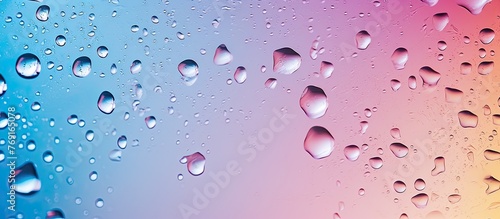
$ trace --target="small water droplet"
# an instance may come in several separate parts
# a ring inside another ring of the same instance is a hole
[[[445,161],[444,157],[438,157],[434,159],[435,168],[431,171],[431,174],[432,176],[436,176],[444,172],[445,172]]]
[[[91,72],[92,64],[90,58],[86,57],[87,56],[83,56],[78,58],[74,61],[72,68],[73,74],[77,77],[82,78],[88,76]]]
[[[416,195],[411,198],[411,202],[418,208],[425,208],[427,205],[429,200],[429,196],[428,195],[424,193],[421,193]]]
[[[402,158],[406,156],[407,155],[409,151],[408,147],[401,143],[392,143],[389,147],[393,154],[398,158]]]
[[[246,81],[247,77],[247,73],[246,69],[242,66],[239,66],[236,70],[234,74],[234,78],[237,83],[240,84],[244,83]]]
[[[433,16],[433,20],[434,28],[439,31],[443,31],[446,26],[449,22],[449,17],[448,13],[438,13],[434,15]]]
[[[371,42],[371,37],[369,33],[367,31],[363,30],[361,31],[359,31],[356,35],[356,44],[358,49],[363,50],[367,49]]]
[[[402,181],[398,181],[400,180],[396,181],[395,181],[393,185],[394,190],[398,193],[402,193],[406,191],[406,184]]]
[[[108,91],[103,91],[100,95],[98,101],[97,100],[97,105],[100,111],[106,114],[110,114],[114,111],[115,107],[115,100],[113,95]]]
[[[105,58],[107,57],[109,52],[107,47],[103,46],[99,46],[97,49],[97,55],[101,58]]]
[[[136,74],[140,72],[142,69],[142,62],[139,60],[134,60],[131,65],[130,67],[130,71],[132,74]]]
[[[146,126],[150,129],[154,128],[155,127],[157,122],[156,123],[156,118],[153,116],[149,116],[145,118],[145,120]]]
[[[16,70],[19,76],[24,77],[22,78],[30,79],[34,78],[38,76],[41,70],[41,65],[40,61],[36,55],[29,53],[25,53],[18,58],[16,64]]]
[[[232,61],[233,57],[234,56],[230,53],[225,44],[220,44],[217,48],[215,52],[213,60],[214,64],[219,65],[224,65],[228,64]]]

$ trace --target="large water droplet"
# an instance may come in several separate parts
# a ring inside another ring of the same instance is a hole
[[[328,103],[327,96],[321,88],[310,85],[305,88],[300,98],[299,102],[300,106],[305,113],[309,118],[314,119],[322,117],[326,112],[328,108]]]
[[[36,12],[36,18],[40,21],[44,22],[48,20],[49,19],[50,7],[46,5],[43,5],[39,7]]]
[[[477,15],[481,13],[484,7],[487,3],[491,2],[491,0],[456,0],[457,4],[468,10],[471,14]]]
[[[433,23],[436,30],[440,31],[444,30],[444,29],[449,22],[449,17],[448,13],[438,13],[434,15],[433,16]]]
[[[134,60],[131,65],[130,67],[130,71],[132,74],[136,74],[140,72],[142,69],[142,62],[139,60]]]
[[[247,77],[247,73],[246,69],[242,66],[239,66],[236,70],[234,74],[234,78],[237,83],[240,84],[244,83],[246,81]]]
[[[481,75],[487,75],[493,72],[494,66],[494,62],[492,61],[482,61],[478,66],[478,73]]]
[[[359,158],[360,154],[360,148],[358,146],[354,145],[349,145],[344,148],[344,154],[347,159],[351,161],[355,161]]]
[[[27,162],[15,169],[15,183],[13,184],[15,187],[15,191],[21,194],[29,195],[33,194],[37,192],[41,189],[41,181],[39,180],[37,172],[35,166],[32,162]]]
[[[425,208],[427,205],[429,200],[429,196],[428,195],[424,193],[421,193],[416,195],[411,198],[411,202],[418,208]]]
[[[461,102],[463,96],[463,92],[459,90],[454,88],[446,87],[445,90],[445,98],[446,102],[451,103],[457,103]]]
[[[364,50],[370,45],[371,41],[371,37],[369,33],[367,31],[363,30],[356,34],[356,44],[358,49],[363,50]]]
[[[458,117],[460,125],[464,128],[474,128],[477,126],[478,122],[478,116],[471,112],[466,110],[465,110],[458,112]]]
[[[154,128],[155,127],[157,122],[156,123],[156,118],[153,116],[149,116],[145,118],[145,120],[146,126],[150,129]]]
[[[323,127],[319,126],[315,126],[310,128],[305,138],[304,143],[304,148],[313,158],[317,159],[321,159],[330,156],[334,148],[334,139],[328,130]]]
[[[3,76],[0,73],[0,96],[2,96],[7,90],[7,84]]]
[[[77,77],[82,78],[88,76],[91,72],[92,65],[91,62],[90,58],[86,57],[87,56],[83,56],[78,58],[74,61],[72,68],[73,74]]]
[[[469,74],[472,72],[472,64],[471,64],[467,62],[463,62],[462,64],[461,62],[460,69],[460,73],[464,75],[468,75]]]
[[[395,68],[395,69],[400,70],[404,69],[409,57],[407,49],[400,47],[401,48],[397,48],[393,53],[391,57],[392,62]]]
[[[186,160],[187,166],[189,173],[195,176],[201,175],[204,172],[205,168],[206,159],[205,158],[201,153],[197,152],[187,156],[185,156],[180,160]]]
[[[300,68],[301,62],[302,60],[300,55],[292,49],[287,47],[283,47],[285,48],[278,49],[273,52],[273,71],[282,74],[287,74],[287,75],[291,74],[295,72]]]
[[[431,171],[431,174],[432,176],[436,176],[444,172],[445,172],[445,161],[444,157],[438,157],[434,159],[435,168]]]
[[[65,217],[63,211],[60,209],[52,209],[48,211],[47,211],[45,219],[65,219]]]
[[[25,53],[18,58],[16,64],[16,70],[18,74],[22,77],[27,79],[31,79],[37,77],[39,74],[41,70],[41,65],[39,60],[38,57],[33,54],[29,53]]]
[[[218,46],[215,52],[213,60],[214,64],[219,65],[224,65],[228,64],[232,61],[233,57],[234,56],[230,53],[225,44],[222,44]]]
[[[426,88],[431,88],[435,87],[438,83],[441,77],[441,74],[431,68],[432,67],[425,66],[421,68],[420,67],[419,74],[423,81],[423,87]]]
[[[103,91],[100,95],[98,101],[97,100],[97,105],[100,111],[106,114],[109,114],[113,112],[115,108],[115,100],[113,95],[108,91]]]
[[[495,36],[495,31],[489,28],[485,28],[480,31],[479,36],[480,41],[484,44],[490,44],[493,40]]]
[[[408,147],[401,143],[392,143],[389,147],[392,152],[396,157],[401,158],[405,157],[408,153],[409,151]]]
[[[487,185],[486,194],[491,194],[499,190],[500,190],[500,181],[493,177],[494,176],[490,176],[484,179],[484,183],[488,184]]]

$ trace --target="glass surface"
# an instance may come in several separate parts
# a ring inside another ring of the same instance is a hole
[[[494,219],[500,216],[500,79],[498,51],[500,47],[500,0],[460,0],[252,1],[204,0],[190,1],[148,0],[141,1],[109,0],[87,1],[47,0],[0,0],[0,218],[24,219],[87,218],[111,219],[124,218],[241,218],[324,218],[333,219],[379,218],[383,219],[448,218]]]

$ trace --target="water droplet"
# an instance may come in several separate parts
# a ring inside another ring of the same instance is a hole
[[[425,219],[445,219],[444,215],[439,211],[433,211],[429,212],[426,216]]]
[[[184,156],[181,160],[186,158],[187,168],[190,174],[194,175],[192,176],[197,176],[202,174],[204,172],[205,168],[206,159],[205,158],[200,152],[197,152],[190,155]]]
[[[96,181],[98,177],[98,175],[96,171],[92,171],[89,175],[89,179],[92,181]]]
[[[421,193],[416,195],[411,198],[411,202],[418,208],[425,208],[427,205],[429,200],[429,196],[428,195],[424,193]]]
[[[189,59],[182,61],[178,66],[178,70],[180,73],[185,84],[189,86],[193,84],[197,80],[198,72],[199,74],[198,64],[194,61],[190,59]]]
[[[149,116],[145,118],[145,120],[146,126],[150,129],[154,128],[155,127],[157,122],[156,123],[156,118],[153,116]]]
[[[418,191],[421,191],[425,189],[426,185],[425,181],[423,179],[419,178],[420,179],[415,180],[414,184],[414,188]]]
[[[369,33],[367,31],[363,30],[361,31],[359,31],[356,35],[356,44],[358,49],[363,50],[367,49],[371,42],[371,37]]]
[[[38,102],[33,102],[31,106],[31,109],[34,111],[39,111],[41,108],[41,104]]]
[[[445,98],[446,102],[451,103],[457,103],[461,102],[463,96],[463,92],[460,90],[454,88],[446,87],[445,90]]]
[[[478,66],[478,73],[481,75],[487,75],[493,72],[494,66],[494,62],[492,61],[483,61],[485,62],[481,62]]]
[[[302,60],[300,55],[292,49],[287,47],[283,47],[285,48],[278,49],[273,52],[273,71],[281,74],[285,74],[287,75],[291,74],[295,72],[299,69]]]
[[[402,181],[398,181],[400,180],[396,181],[395,181],[393,185],[394,190],[398,193],[402,193],[406,191],[406,184]]]
[[[472,64],[471,64],[467,62],[462,62],[464,63],[461,63],[460,67],[460,71],[462,75],[467,75],[471,73],[472,71]]]
[[[409,219],[408,215],[405,213],[404,213],[400,215],[399,219]]]
[[[78,58],[74,61],[72,68],[73,74],[77,77],[82,78],[88,76],[91,72],[92,65],[91,62],[90,58],[86,57],[87,56],[83,56]]]
[[[400,130],[399,128],[393,128],[390,130],[390,134],[393,138],[398,140],[401,139],[401,135]]]
[[[347,159],[351,161],[355,161],[359,158],[360,154],[360,148],[358,146],[354,145],[349,145],[344,148],[344,154]]]
[[[103,199],[99,198],[97,200],[96,198],[95,205],[97,208],[102,208],[104,206],[104,202]]]
[[[324,77],[322,78],[327,78],[331,77],[332,74],[334,70],[334,67],[332,63],[324,61],[322,61],[320,67],[320,74]]]
[[[321,88],[310,85],[305,88],[300,98],[299,102],[300,106],[304,112],[309,118],[314,119],[322,117],[326,112],[328,108],[328,103],[327,96]]]
[[[35,165],[31,162],[27,162],[15,169],[15,183],[13,184],[15,187],[15,191],[21,194],[28,195],[29,195],[33,194],[37,192],[41,189],[41,181],[39,180]]]
[[[442,51],[446,50],[447,46],[447,43],[444,41],[438,41],[437,46],[440,51]]]
[[[130,67],[130,71],[132,74],[136,74],[140,72],[142,69],[142,62],[139,60],[134,60],[131,65]]]
[[[127,144],[127,137],[123,135],[121,136],[117,139],[117,144],[119,148],[124,149],[126,148]]]
[[[277,83],[277,79],[275,78],[270,78],[268,79],[267,79],[264,85],[265,85],[265,87],[272,89],[274,89],[276,87]]]
[[[480,14],[487,3],[491,2],[491,0],[456,0],[457,4],[462,7],[468,10],[471,14],[476,15]]]
[[[441,74],[431,68],[431,67],[425,66],[421,68],[420,67],[419,74],[423,81],[423,87],[426,88],[431,88],[436,87],[441,77]]]
[[[60,209],[52,209],[48,211],[47,211],[45,219],[65,219],[65,217],[63,211]]]
[[[76,124],[78,120],[78,117],[77,116],[73,114],[74,115],[70,115],[67,119],[67,122],[72,125]]]
[[[382,158],[378,157],[372,157],[374,158],[370,158],[369,161],[370,166],[374,169],[379,169],[383,166],[383,162]]]
[[[45,151],[42,156],[43,160],[47,163],[51,163],[53,161],[54,157],[51,151]]]
[[[214,64],[219,65],[224,65],[228,64],[232,61],[233,57],[234,56],[230,53],[225,44],[222,44],[218,46],[215,52],[213,60]]]
[[[50,7],[46,5],[43,5],[39,7],[36,12],[36,18],[40,21],[44,22],[48,20],[49,19]]]
[[[459,202],[461,199],[461,195],[457,194],[452,194],[448,196],[448,200],[451,204],[455,204]]]
[[[244,83],[246,81],[247,77],[247,73],[246,69],[242,66],[239,66],[236,70],[234,74],[234,78],[237,83],[240,84]]]
[[[34,151],[36,149],[36,145],[35,141],[31,140],[29,140],[26,142],[26,146],[27,150],[32,151]]]
[[[88,130],[85,135],[86,140],[90,142],[93,141],[93,140],[95,136],[94,131],[90,130]]]
[[[431,171],[431,174],[432,176],[436,176],[444,172],[445,172],[445,161],[444,157],[438,157],[434,159],[435,168]]]
[[[436,30],[440,31],[444,30],[444,29],[449,22],[449,17],[448,13],[438,13],[434,15],[433,16],[433,23]]]
[[[97,100],[97,105],[100,111],[106,114],[110,114],[114,111],[115,107],[115,100],[113,95],[108,91],[103,91],[100,95],[98,101]]]
[[[401,86],[401,82],[399,80],[393,79],[390,81],[391,89],[394,91],[400,90],[399,89]]]
[[[404,69],[409,57],[407,49],[400,47],[401,48],[397,48],[393,53],[391,57],[392,62],[395,68],[395,69],[400,70]]]
[[[7,84],[3,76],[0,73],[0,96],[2,96],[7,90]]]
[[[486,194],[491,194],[499,190],[500,190],[500,181],[493,177],[494,176],[490,176],[484,179],[484,183],[488,184],[487,185]]]
[[[487,160],[491,161],[500,160],[500,152],[494,150],[488,149],[484,151],[484,156]]]
[[[65,45],[66,43],[66,38],[62,35],[58,35],[55,39],[55,41],[56,45],[61,46],[61,47]]]
[[[421,0],[422,2],[427,4],[427,5],[431,6],[431,7],[436,5],[437,4],[439,0]]]
[[[19,76],[24,77],[22,78],[30,79],[34,78],[38,76],[41,70],[41,64],[38,58],[38,57],[33,54],[29,53],[25,53],[18,58],[16,64],[16,70]]]
[[[458,117],[460,125],[464,128],[474,128],[477,126],[478,122],[478,116],[471,112],[466,110],[465,110],[458,112]]]
[[[97,49],[97,55],[101,58],[105,58],[107,57],[109,52],[107,47],[103,46],[99,46]]]
[[[310,128],[305,138],[304,143],[304,148],[313,158],[317,159],[321,159],[329,156],[333,152],[334,146],[334,139],[328,130],[323,127],[319,126],[315,126]]]
[[[3,129],[7,127],[8,125],[8,117],[7,113],[3,112],[0,112],[0,129]]]
[[[408,86],[411,90],[415,90],[417,87],[417,81],[416,77],[412,75],[413,76],[409,76],[408,81]]]
[[[111,161],[121,161],[122,157],[122,151],[118,149],[114,149],[110,151],[108,156]]]
[[[484,44],[490,44],[493,40],[495,36],[495,32],[491,29],[489,28],[485,28],[480,31],[479,36],[480,41]]]
[[[392,152],[397,158],[401,158],[405,157],[408,153],[409,151],[408,147],[401,143],[392,143],[389,148]]]

